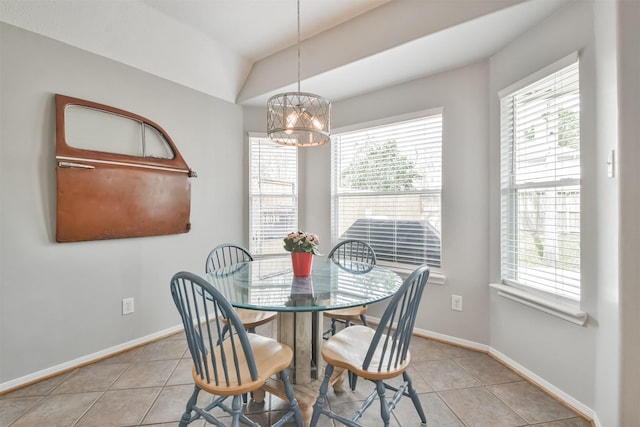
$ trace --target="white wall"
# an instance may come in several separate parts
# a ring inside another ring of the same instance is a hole
[[[179,270],[203,272],[205,258],[210,248],[219,242],[240,240],[244,234],[243,213],[244,199],[243,190],[242,111],[240,107],[211,97],[118,63],[8,25],[0,23],[0,252],[0,384],[11,384],[18,379],[159,332],[180,323],[169,292],[169,280]],[[55,242],[55,129],[54,92],[94,101],[137,113],[159,123],[170,134],[189,165],[199,174],[192,180],[191,231],[186,234],[142,238],[62,244]],[[121,299],[135,296],[135,314],[120,316]]]

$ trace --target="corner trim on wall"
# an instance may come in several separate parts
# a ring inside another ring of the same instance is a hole
[[[98,361],[149,343],[183,330],[183,324],[171,327],[143,337],[133,340],[78,358],[26,375],[0,384],[0,394],[14,390],[72,370]]]
[[[497,290],[497,294],[511,300],[552,315],[581,326],[585,325],[588,319],[588,313],[565,304],[540,297],[530,293],[508,285],[491,283],[489,286]]]

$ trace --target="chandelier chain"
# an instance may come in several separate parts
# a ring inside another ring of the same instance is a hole
[[[300,71],[300,20],[300,0],[297,0],[297,73],[297,84],[298,92],[300,92],[300,80],[301,76]]]

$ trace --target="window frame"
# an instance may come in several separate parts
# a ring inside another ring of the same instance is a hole
[[[271,256],[283,256],[287,255],[283,248],[281,252],[265,252],[256,250],[254,235],[254,231],[255,225],[253,221],[254,215],[254,200],[272,197],[280,198],[291,197],[293,200],[294,215],[293,213],[294,224],[281,231],[282,236],[277,239],[276,247],[282,248],[280,243],[289,232],[297,230],[299,219],[299,153],[297,147],[283,145],[279,145],[269,139],[266,134],[250,132],[248,135],[249,170],[248,183],[249,204],[248,209],[249,214],[248,219],[249,225],[248,230],[249,238],[248,247],[251,254],[256,258]],[[256,140],[262,143],[268,143],[276,145],[278,149],[289,150],[295,152],[295,158],[294,165],[296,169],[294,174],[295,178],[292,183],[294,190],[293,194],[253,193],[253,173],[255,160],[253,156],[252,145]]]
[[[579,209],[577,223],[581,224],[582,208],[582,178],[581,174],[576,178],[568,178],[543,181],[513,183],[512,179],[518,174],[514,171],[505,172],[508,161],[509,167],[514,168],[513,148],[509,148],[509,157],[504,159],[505,146],[509,144],[513,146],[515,139],[512,132],[508,141],[505,136],[504,107],[505,99],[512,99],[521,90],[550,77],[570,66],[576,66],[578,89],[578,120],[580,120],[580,62],[577,52],[561,59],[498,92],[500,143],[500,267],[501,284],[490,285],[498,289],[499,294],[523,303],[557,315],[578,324],[585,324],[587,314],[577,309],[580,305],[582,290],[581,272],[582,268],[582,254],[578,258],[578,285],[569,289],[577,289],[577,297],[561,289],[554,291],[543,289],[542,285],[533,285],[525,280],[517,280],[507,274],[506,264],[517,267],[518,262],[513,262],[512,258],[517,255],[512,251],[507,251],[505,242],[517,238],[518,232],[512,230],[517,222],[514,218],[515,203],[513,194],[520,190],[552,188],[556,197],[564,192],[567,198],[574,197],[576,192],[571,186],[577,187]],[[566,204],[561,203],[553,212],[557,217],[566,214],[564,221],[560,218],[554,224],[554,238],[557,242],[560,227],[575,228],[575,211],[566,210]],[[582,229],[578,225],[578,235],[581,246]],[[579,153],[578,158],[578,171],[582,166],[582,161]],[[558,272],[558,266],[561,262],[554,264],[554,272]],[[513,119],[508,124],[513,128]],[[580,136],[577,143],[581,143]],[[553,128],[558,129],[559,124]],[[555,166],[554,171],[559,169]]]
[[[393,116],[377,120],[359,123],[334,130],[332,141],[331,166],[331,239],[333,246],[340,241],[336,220],[338,214],[340,194],[337,193],[336,155],[333,150],[337,143],[333,138],[338,137],[343,134],[368,130],[423,118],[428,118],[432,116],[440,116],[440,139],[439,152],[440,156],[439,171],[439,186],[437,190],[427,189],[385,194],[412,194],[431,195],[436,194],[439,199],[438,211],[440,227],[438,231],[440,239],[440,266],[431,266],[430,283],[444,284],[445,280],[442,267],[442,235],[441,231],[442,217],[442,193],[443,163],[442,153],[444,137],[444,108],[438,107],[406,114]],[[383,260],[378,259],[378,263],[397,272],[402,275],[408,274],[414,270],[417,265]],[[372,196],[383,194],[372,192]]]

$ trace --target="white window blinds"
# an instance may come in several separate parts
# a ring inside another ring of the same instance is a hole
[[[501,98],[501,260],[503,281],[508,284],[521,285],[576,300],[580,299],[580,117],[579,63],[573,63]]]
[[[375,251],[379,263],[388,265],[401,264],[418,265],[426,262],[435,267],[440,267],[442,136],[442,113],[410,119],[385,125],[338,134],[332,139],[332,243],[351,238],[363,240],[369,243]]]
[[[250,137],[250,184],[249,229],[250,237],[249,250],[254,255],[266,255],[283,254],[283,238],[290,232],[297,229],[298,206],[297,187],[297,151],[295,147],[276,144],[267,138],[255,137]]]

